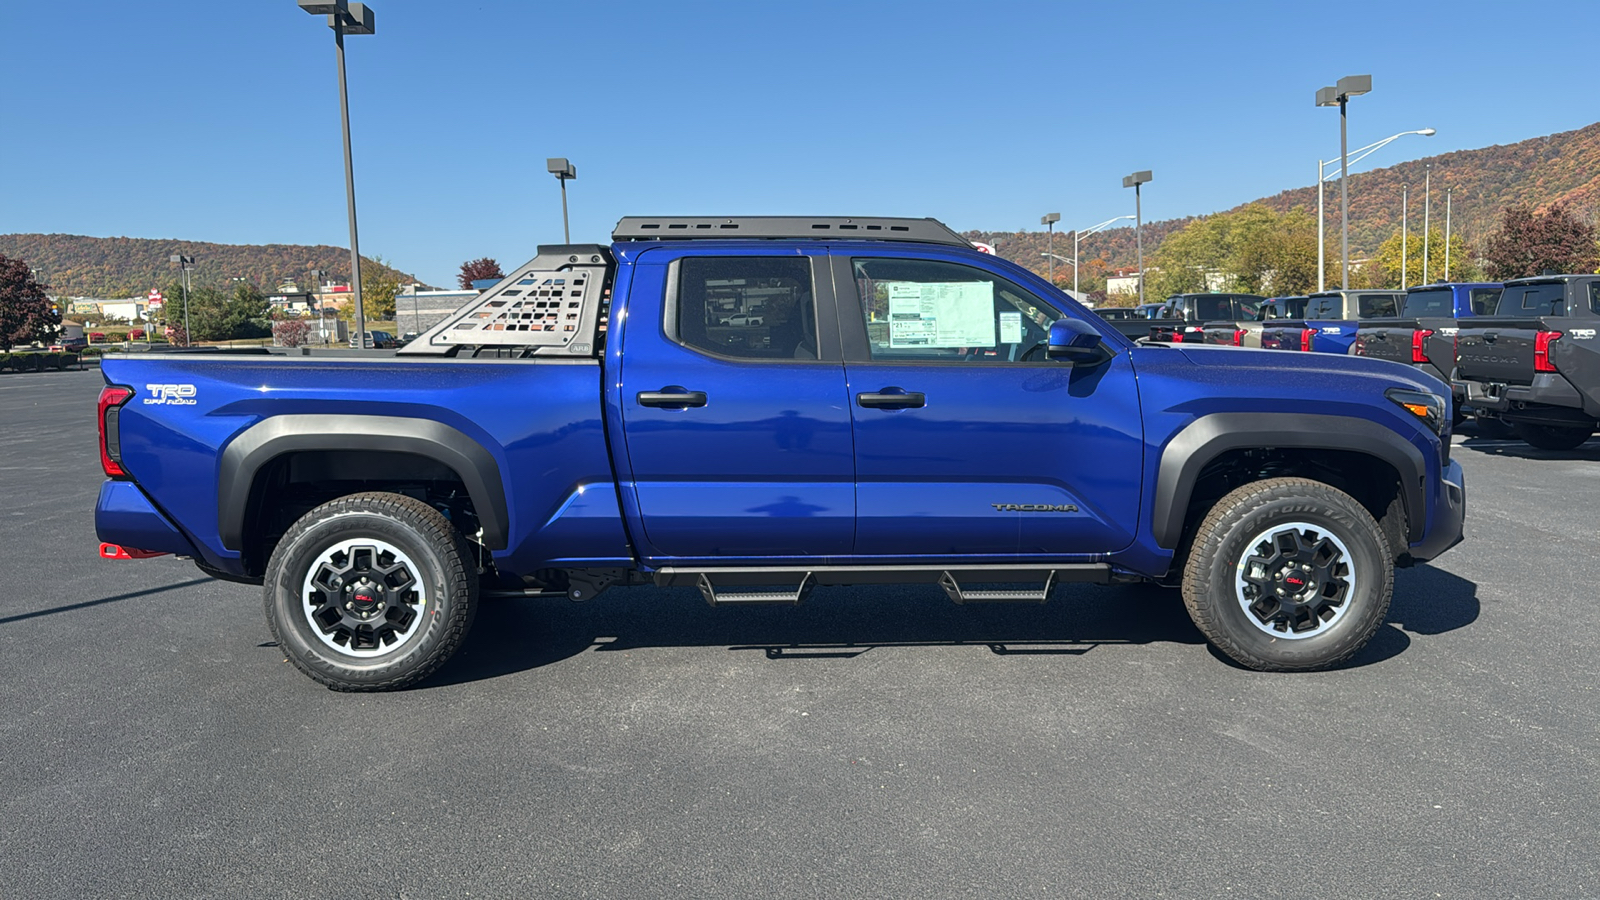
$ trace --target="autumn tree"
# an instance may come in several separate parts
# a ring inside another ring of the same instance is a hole
[[[1596,242],[1596,229],[1575,215],[1566,203],[1555,203],[1540,214],[1524,203],[1505,209],[1499,229],[1489,237],[1484,252],[1488,274],[1499,280],[1538,275],[1548,270],[1563,273],[1591,273],[1600,265],[1600,249]]]
[[[1422,284],[1424,280],[1424,235],[1418,232],[1410,232],[1407,236],[1397,230],[1383,242],[1374,256],[1365,263],[1362,270],[1365,286],[1370,288],[1403,289]],[[1450,280],[1458,282],[1481,281],[1484,273],[1471,257],[1461,234],[1455,233],[1450,236],[1448,256]],[[1427,277],[1431,282],[1446,278],[1446,248],[1442,229],[1430,229],[1427,238]],[[1404,242],[1406,262],[1402,269],[1402,246]]]
[[[24,344],[44,338],[60,321],[59,315],[53,311],[46,292],[49,286],[36,280],[30,267],[20,259],[12,259],[0,254],[0,350],[8,351],[16,344]]]
[[[497,261],[491,258],[485,257],[464,262],[461,266],[458,276],[458,283],[461,289],[466,290],[472,289],[473,281],[491,279],[499,280],[505,277]]]

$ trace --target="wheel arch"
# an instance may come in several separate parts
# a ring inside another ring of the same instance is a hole
[[[274,461],[288,454],[322,451],[398,454],[424,458],[452,471],[466,489],[483,530],[483,545],[492,550],[506,549],[509,541],[509,512],[504,484],[498,463],[482,444],[453,427],[432,420],[402,417],[365,415],[298,414],[270,417],[243,431],[224,448],[220,463],[218,491],[218,529],[223,547],[244,551],[247,514],[257,481]]]
[[[1153,499],[1152,532],[1159,547],[1177,549],[1189,519],[1191,500],[1202,472],[1214,461],[1238,451],[1332,451],[1336,454],[1368,458],[1394,471],[1407,524],[1406,541],[1419,541],[1425,532],[1425,458],[1419,449],[1394,430],[1367,419],[1338,415],[1242,412],[1209,414],[1196,419],[1177,433],[1162,451]]]

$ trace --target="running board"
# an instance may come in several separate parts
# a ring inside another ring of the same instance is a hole
[[[1115,574],[1107,563],[1043,565],[977,565],[945,567],[910,566],[746,567],[690,568],[664,567],[654,571],[654,582],[659,586],[695,586],[711,604],[799,604],[816,585],[910,584],[923,583],[939,585],[954,602],[1045,602],[1055,584],[1066,582],[1107,584],[1114,582]],[[741,592],[729,589],[741,586],[759,589]],[[996,588],[994,585],[1018,584],[1017,588]],[[962,587],[963,583],[983,588]]]
[[[815,582],[810,572],[806,572],[796,588],[791,589],[741,592],[719,591],[713,585],[707,572],[701,572],[696,582],[697,587],[710,605],[798,605],[809,593]]]

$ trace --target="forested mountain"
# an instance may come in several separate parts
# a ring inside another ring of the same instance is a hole
[[[328,279],[344,281],[349,279],[350,257],[347,249],[321,245],[232,245],[193,241],[120,237],[100,238],[75,235],[0,234],[0,255],[25,260],[50,287],[51,294],[105,298],[118,298],[144,294],[151,288],[165,286],[176,277],[177,267],[168,260],[175,253],[195,258],[190,284],[224,287],[238,277],[269,292],[283,280],[292,279],[304,288],[309,270],[321,269]],[[363,256],[363,275],[370,277],[379,263]],[[396,272],[403,284],[415,280],[411,276]]]
[[[1431,166],[1432,197],[1431,220],[1434,228],[1444,229],[1446,189],[1451,191],[1451,228],[1471,248],[1478,248],[1497,226],[1504,209],[1523,202],[1538,209],[1560,201],[1568,202],[1579,216],[1593,222],[1600,211],[1600,127],[1599,123],[1576,130],[1505,145],[1449,153],[1378,169],[1354,172],[1349,182],[1351,255],[1357,259],[1372,255],[1384,240],[1401,228],[1402,186],[1410,185],[1410,228],[1419,235],[1422,227],[1425,177]],[[1086,279],[1096,258],[1112,268],[1135,265],[1135,241],[1132,227],[1110,229],[1085,238],[1080,246]],[[1001,255],[1044,273],[1046,232],[1001,233],[972,231],[965,234],[979,241],[998,242]],[[1315,213],[1317,192],[1313,184],[1256,200],[1281,213],[1299,205]],[[1144,237],[1146,262],[1163,238],[1192,219],[1145,222]],[[1325,202],[1329,232],[1336,235],[1338,219],[1338,183],[1329,182]],[[1070,259],[1072,249],[1070,232],[1057,232],[1054,252]],[[1058,282],[1063,270],[1070,276],[1071,267],[1057,263]]]

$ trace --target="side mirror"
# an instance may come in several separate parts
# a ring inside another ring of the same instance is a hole
[[[1049,329],[1046,357],[1073,363],[1099,363],[1103,357],[1102,336],[1086,322],[1070,318],[1064,318],[1053,322]]]

